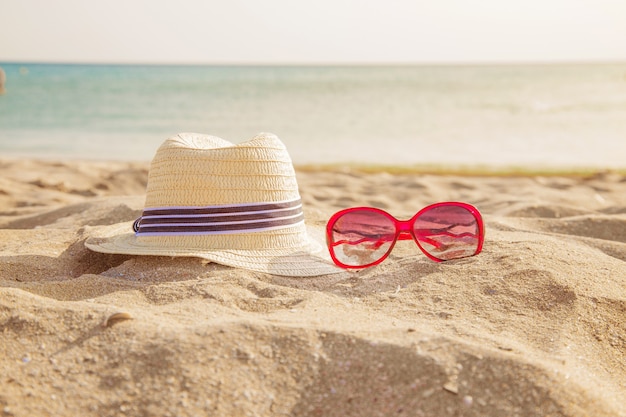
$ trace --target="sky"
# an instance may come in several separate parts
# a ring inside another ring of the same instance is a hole
[[[626,0],[253,0],[1,0],[0,5],[0,62],[157,63],[206,64],[450,63],[547,62],[580,61],[626,61]]]

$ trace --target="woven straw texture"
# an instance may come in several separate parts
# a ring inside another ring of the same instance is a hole
[[[257,202],[267,202],[292,200],[300,197],[291,159],[284,145],[274,134],[260,134],[248,142],[235,146],[225,140],[212,136],[189,133],[178,135],[165,141],[158,151],[151,164],[149,175],[146,202],[146,207],[215,205]]]
[[[150,166],[145,208],[190,206],[194,207],[288,201],[300,198],[293,165],[284,144],[273,134],[263,133],[244,143],[235,145],[218,137],[193,133],[182,133],[165,141],[158,150]],[[332,262],[321,244],[312,239],[304,223],[277,230],[225,234],[164,236],[136,236],[132,229],[132,222],[104,228],[88,239],[85,244],[89,249],[99,252],[121,254],[200,257],[221,264],[279,275],[298,276],[314,276],[341,272]]]

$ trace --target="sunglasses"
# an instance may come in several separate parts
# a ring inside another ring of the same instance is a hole
[[[336,213],[329,219],[326,230],[327,242],[331,257],[337,266],[353,269],[370,267],[381,263],[389,254],[398,240],[408,240],[413,239],[425,255],[432,260],[438,262],[462,258],[477,255],[482,249],[484,238],[484,224],[480,212],[472,205],[459,202],[444,202],[426,206],[410,219],[402,222],[383,210],[370,207],[360,207],[344,209]]]

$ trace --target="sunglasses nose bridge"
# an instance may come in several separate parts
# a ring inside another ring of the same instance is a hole
[[[410,221],[398,221],[397,223],[398,237],[399,240],[403,240],[412,239],[411,226]]]

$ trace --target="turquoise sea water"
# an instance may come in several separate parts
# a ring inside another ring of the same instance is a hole
[[[626,167],[626,63],[573,65],[424,66],[170,66],[73,65],[0,63],[6,74],[6,93],[0,96],[0,156],[19,155],[127,160],[149,160],[164,139],[181,131],[214,134],[237,144],[265,130],[276,134],[285,142],[295,163],[348,163],[476,165],[542,167]]]

